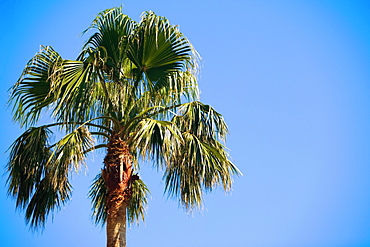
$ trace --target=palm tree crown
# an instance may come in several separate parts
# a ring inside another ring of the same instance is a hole
[[[95,30],[94,34],[87,40],[76,60],[65,60],[51,47],[43,47],[27,64],[19,80],[12,88],[10,101],[13,105],[14,120],[27,129],[12,145],[7,167],[9,194],[15,197],[17,207],[25,210],[27,222],[33,227],[43,226],[48,214],[71,198],[70,172],[79,170],[89,152],[101,148],[107,149],[103,171],[97,175],[88,194],[92,200],[93,212],[96,222],[106,222],[110,207],[122,207],[113,205],[120,197],[127,213],[129,223],[143,218],[148,188],[138,175],[140,160],[147,160],[164,173],[165,191],[176,198],[188,209],[202,205],[202,191],[209,191],[220,184],[227,191],[232,185],[232,175],[240,173],[230,160],[224,145],[227,132],[227,127],[222,116],[210,106],[200,102],[197,81],[198,64],[199,56],[187,38],[165,18],[150,12],[144,12],[139,23],[122,14],[122,8],[118,7],[101,12],[86,31]],[[50,113],[51,124],[37,125],[42,113]],[[61,135],[57,133],[63,133],[62,137],[55,142],[50,141]]]

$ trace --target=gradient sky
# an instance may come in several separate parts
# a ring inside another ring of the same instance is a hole
[[[6,150],[22,131],[12,122],[10,109],[6,108],[8,90],[17,80],[27,62],[39,49],[39,45],[51,45],[65,58],[74,59],[88,36],[78,36],[101,10],[124,4],[124,12],[137,21],[143,11],[152,10],[180,26],[180,30],[188,37],[203,58],[200,80],[201,100],[211,105],[223,114],[230,130],[227,144],[234,162],[243,171],[244,177],[236,177],[233,192],[226,194],[219,189],[206,196],[203,210],[190,215],[178,206],[177,202],[163,195],[163,184],[160,174],[148,165],[139,172],[151,190],[147,220],[139,226],[132,226],[128,231],[128,246],[143,247],[248,247],[361,247],[370,246],[370,83],[370,1],[312,0],[231,0],[227,1],[209,0],[134,0],[118,1],[78,0],[50,1],[0,0],[0,46],[0,104],[1,124],[0,161],[3,172],[8,156]],[[43,233],[32,233],[25,224],[22,212],[15,211],[13,199],[7,197],[5,185],[6,176],[0,176],[0,246],[57,247],[74,246],[105,247],[105,230],[90,221],[90,203],[86,196],[90,182],[102,166],[102,153],[88,162],[88,170],[73,175],[73,200],[50,218]]]

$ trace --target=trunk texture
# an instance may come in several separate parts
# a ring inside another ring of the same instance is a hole
[[[108,216],[106,224],[107,246],[108,247],[126,247],[126,209],[125,205],[121,205],[118,210],[119,211],[108,210]]]
[[[126,211],[131,194],[132,172],[132,161],[130,152],[127,143],[121,139],[119,135],[115,133],[108,144],[108,149],[107,154],[104,160],[105,167],[102,171],[102,173],[108,192],[106,204],[107,208],[107,223],[106,227],[107,235],[107,247],[126,247]]]

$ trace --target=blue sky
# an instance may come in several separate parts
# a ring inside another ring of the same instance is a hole
[[[163,195],[163,184],[160,174],[148,166],[143,168],[141,175],[150,187],[151,195],[146,222],[130,228],[128,232],[128,246],[222,247],[226,246],[285,247],[319,247],[344,246],[359,247],[370,246],[370,83],[370,2],[356,0],[340,1],[239,0],[221,1],[174,0],[81,1],[77,0],[55,1],[0,0],[1,39],[0,68],[0,93],[1,129],[0,160],[3,168],[8,160],[6,150],[21,131],[11,120],[11,111],[5,107],[8,96],[7,90],[15,83],[27,61],[38,51],[40,45],[51,45],[65,58],[74,59],[88,36],[78,36],[101,10],[124,4],[124,12],[137,21],[143,11],[152,10],[180,26],[180,30],[189,38],[203,58],[200,85],[202,101],[213,106],[224,115],[230,130],[227,144],[234,162],[242,171],[245,176],[236,178],[233,192],[226,194],[219,189],[206,196],[203,210],[190,216],[172,200]],[[22,213],[14,210],[14,201],[6,196],[5,182],[6,176],[0,177],[0,246],[60,247],[65,246],[105,246],[105,230],[93,224],[89,217],[90,205],[86,196],[90,182],[102,165],[102,155],[98,155],[88,162],[88,170],[73,175],[73,199],[64,209],[50,217],[43,233],[31,233],[25,224]]]

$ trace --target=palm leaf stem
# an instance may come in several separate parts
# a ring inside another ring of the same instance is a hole
[[[40,126],[41,127],[49,128],[52,127],[56,126],[71,125],[81,125],[77,128],[79,128],[85,125],[93,127],[96,127],[104,130],[112,134],[113,133],[111,129],[107,127],[100,125],[87,122],[66,122],[64,123],[56,123]],[[104,117],[101,117],[93,119],[94,120],[101,118],[103,118]],[[105,118],[109,118],[111,117],[107,117]],[[93,120],[88,120],[91,121]]]
[[[107,88],[105,84],[105,78],[99,73],[98,72],[100,80],[103,90],[104,93],[108,101],[108,106],[109,112],[113,115],[115,119],[117,119],[116,110],[115,112],[114,107],[110,96],[108,92]]]
[[[88,149],[83,152],[85,154],[91,151],[102,148],[108,148],[108,145],[104,144],[101,144],[94,146]]]
[[[178,104],[167,107],[157,106],[155,106],[151,107],[140,113],[135,117],[128,121],[126,125],[125,123],[125,127],[122,132],[126,134],[129,133],[133,126],[132,126],[135,121],[141,120],[146,118],[150,118],[157,115],[161,113],[181,106],[185,104]],[[146,113],[155,108],[161,108],[161,109],[150,114],[146,115],[143,115]],[[175,114],[174,112],[173,114]]]

